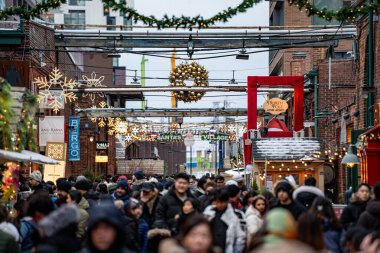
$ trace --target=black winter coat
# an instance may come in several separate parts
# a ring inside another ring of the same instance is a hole
[[[357,202],[353,202],[344,208],[342,214],[340,218],[340,221],[344,229],[348,229],[352,227],[356,226],[357,223],[361,214],[365,211],[367,203],[368,202],[359,201],[355,201]]]
[[[138,230],[139,225],[139,221],[135,218],[128,215],[125,216],[126,230],[126,240],[125,240],[127,248],[128,248],[134,251],[139,252],[141,251],[140,240]]]
[[[379,231],[380,229],[380,198],[376,200],[370,201],[366,206],[366,210],[361,214],[357,224],[362,227],[366,229]]]
[[[292,203],[289,205],[282,205],[278,199],[271,207],[271,209],[276,208],[283,208],[288,210],[293,216],[295,220],[298,220],[298,217],[304,212],[308,210],[301,204],[296,200],[292,200]]]
[[[143,214],[142,216],[148,224],[150,229],[152,227],[154,222],[156,218],[156,210],[161,198],[161,197],[158,193],[157,196],[155,200],[154,201],[152,211],[150,214],[149,209],[149,208],[146,202],[145,204],[144,202],[143,207]]]
[[[177,222],[176,221],[175,216],[181,213],[183,202],[178,197],[175,192],[175,189],[170,189],[167,194],[162,197],[158,204],[156,211],[156,219],[152,227],[159,228],[164,228],[168,229],[174,233],[171,235],[175,235],[175,231]],[[192,194],[188,190],[187,194],[187,198],[194,198]],[[199,202],[196,198],[197,206],[199,206]]]

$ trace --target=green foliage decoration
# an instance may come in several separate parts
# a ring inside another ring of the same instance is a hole
[[[24,150],[24,149],[32,151],[38,151],[36,143],[37,135],[36,130],[32,128],[35,123],[35,119],[34,121],[36,111],[38,106],[37,96],[27,89],[24,94],[23,108],[22,111],[21,118],[18,125],[18,134],[17,136],[18,150]]]
[[[4,79],[0,77],[0,149],[13,150],[12,132],[10,124],[15,117],[15,114],[12,108],[13,98],[11,94],[11,85]]]
[[[359,16],[368,14],[371,11],[380,10],[380,1],[377,0],[373,3],[367,3],[354,7],[349,6],[344,4],[339,10],[335,11],[328,10],[327,8],[320,9],[316,8],[310,0],[287,0],[290,5],[296,5],[300,10],[304,9],[308,16],[315,15],[328,21],[335,19],[341,22],[350,21],[355,21]]]

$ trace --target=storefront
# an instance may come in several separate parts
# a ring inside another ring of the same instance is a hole
[[[297,185],[303,185],[306,178],[309,177],[314,177],[317,181],[317,185],[323,192],[324,188],[324,160],[320,160],[312,156],[320,151],[320,142],[314,138],[263,138],[259,139],[252,139],[252,151],[254,174],[259,185],[259,187],[266,187],[271,191],[276,182],[290,176],[293,177]]]
[[[377,126],[360,135],[359,139],[360,161],[360,169],[361,181],[369,183],[371,185],[375,185],[380,179],[380,125]]]

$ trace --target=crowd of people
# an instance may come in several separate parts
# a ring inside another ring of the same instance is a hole
[[[125,176],[110,176],[99,182],[93,182],[82,176],[59,179],[55,182],[44,182],[41,172],[37,170],[21,185],[17,200],[10,211],[7,206],[0,205],[0,252],[9,253],[23,252],[21,253],[98,253],[102,252],[123,253],[135,252],[148,253],[230,253],[257,252],[312,252],[351,253],[358,252],[371,253],[380,252],[380,183],[372,187],[363,183],[350,198],[350,202],[344,209],[340,218],[336,217],[332,204],[316,186],[316,180],[310,177],[305,180],[305,185],[297,187],[291,178],[277,182],[274,187],[273,193],[267,190],[257,192],[246,186],[244,178],[239,175],[227,181],[221,176],[206,175],[199,179],[185,173],[180,173],[173,177],[152,176],[148,178],[138,169],[130,180]]]

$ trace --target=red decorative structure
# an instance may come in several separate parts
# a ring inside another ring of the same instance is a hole
[[[303,119],[304,111],[304,76],[248,76],[248,131],[250,130],[257,129],[257,96],[258,88],[263,86],[274,87],[294,87],[294,111],[293,115],[294,119],[293,126],[293,131],[300,131],[304,129],[304,117]],[[293,137],[293,132],[285,131],[283,132],[268,132],[268,137]],[[251,145],[244,145],[244,149],[245,161],[246,164],[251,164]],[[244,134],[243,138],[245,139],[248,137]]]
[[[364,147],[360,152],[361,156],[360,163],[361,161],[361,181],[367,183],[371,185],[375,185],[380,179],[380,125],[379,125],[362,134],[360,138],[366,143]]]

